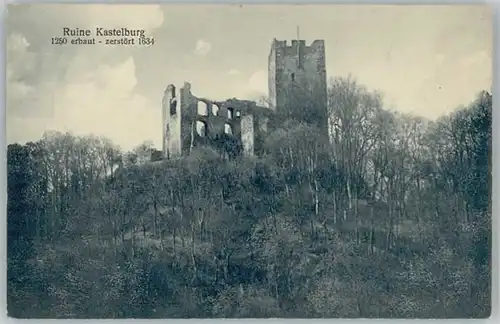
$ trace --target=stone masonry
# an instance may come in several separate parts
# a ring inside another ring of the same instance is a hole
[[[214,101],[192,95],[190,83],[186,83],[178,91],[174,85],[169,85],[165,91],[163,103],[163,150],[164,158],[170,159],[188,154],[193,147],[199,145],[209,145],[217,140],[218,135],[225,134],[241,141],[244,155],[253,155],[256,147],[255,139],[259,134],[265,132],[271,111],[267,108],[258,106],[254,101],[231,99],[223,101]]]
[[[325,58],[325,46],[323,40],[315,40],[307,47],[304,40],[293,40],[289,46],[286,41],[281,41],[274,39],[272,43],[268,61],[269,95],[271,109],[278,114],[287,118],[294,117],[300,120],[314,119],[322,121],[319,127],[324,134],[328,135],[327,112],[327,80]]]
[[[269,91],[270,107],[259,106],[253,101],[233,99],[228,99],[224,101],[216,101],[198,97],[191,92],[191,85],[187,82],[180,88],[170,84],[165,90],[162,104],[163,136],[162,158],[169,159],[189,154],[193,146],[213,144],[221,134],[225,134],[223,138],[233,138],[241,143],[243,154],[248,155],[255,155],[261,148],[261,141],[280,118],[273,118],[284,115],[291,116],[301,119],[307,119],[307,115],[319,114],[321,122],[319,128],[321,132],[327,132],[327,91],[324,41],[316,40],[308,47],[303,40],[292,40],[292,45],[288,46],[286,41],[279,41],[274,39],[272,43],[269,58]],[[300,114],[292,112],[297,110]]]

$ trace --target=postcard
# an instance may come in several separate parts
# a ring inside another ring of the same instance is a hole
[[[7,219],[8,272],[7,285],[8,316],[18,318],[488,318],[491,312],[491,267],[492,11],[488,6],[290,5],[17,4],[7,6],[6,107],[8,186]]]

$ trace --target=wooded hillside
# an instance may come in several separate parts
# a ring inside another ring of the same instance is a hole
[[[483,91],[477,100],[434,122],[384,109],[381,97],[348,79],[334,79],[329,89],[332,142],[323,139],[311,124],[289,119],[265,139],[265,155],[231,158],[216,149],[200,148],[187,158],[124,167],[125,153],[105,139],[50,132],[35,143],[8,145],[8,316],[21,317],[79,318],[238,317],[486,317],[490,315],[491,275],[491,174],[491,95]]]

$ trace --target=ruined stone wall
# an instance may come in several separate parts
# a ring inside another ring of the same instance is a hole
[[[276,65],[277,54],[276,53],[276,46],[273,42],[269,56],[268,63],[268,94],[270,102],[269,101],[270,108],[275,112],[277,105],[277,94],[276,92],[277,78],[279,75]]]
[[[242,117],[241,122],[241,138],[243,145],[244,154],[248,156],[250,156],[254,155],[254,137],[255,139],[254,130],[254,120],[253,115],[247,115]]]
[[[185,155],[189,153],[194,144],[195,137],[193,135],[195,128],[196,106],[197,101],[191,92],[191,86],[189,83],[185,82],[183,87],[180,89],[182,117],[181,123],[181,127],[182,155]]]
[[[193,95],[190,84],[186,83],[176,92],[175,86],[171,85],[166,90],[163,102],[164,126],[163,154],[165,158],[173,158],[177,156],[189,154],[193,147],[201,145],[216,145],[217,141],[225,134],[238,140],[243,144],[244,154],[253,155],[256,120],[253,115],[258,111],[265,114],[269,114],[270,110],[263,107],[258,107],[254,101],[240,100],[234,98],[223,101],[215,101]],[[176,102],[176,106],[170,106],[171,102]]]
[[[269,122],[269,117],[265,116],[262,116],[262,117],[258,119],[257,128],[259,132],[263,133],[263,134],[268,132]]]
[[[178,91],[174,85],[170,85],[165,89],[162,105],[163,133],[162,142],[163,146],[162,149],[164,158],[172,158],[181,155],[182,151],[181,121],[182,117],[181,101],[181,97],[178,92]]]

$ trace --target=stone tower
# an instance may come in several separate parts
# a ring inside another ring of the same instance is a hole
[[[325,46],[323,40],[316,40],[308,47],[304,40],[293,40],[289,46],[286,41],[281,41],[273,39],[269,56],[268,76],[270,104],[272,109],[280,116],[316,124],[326,134],[328,133],[327,110],[327,80],[325,60]]]

